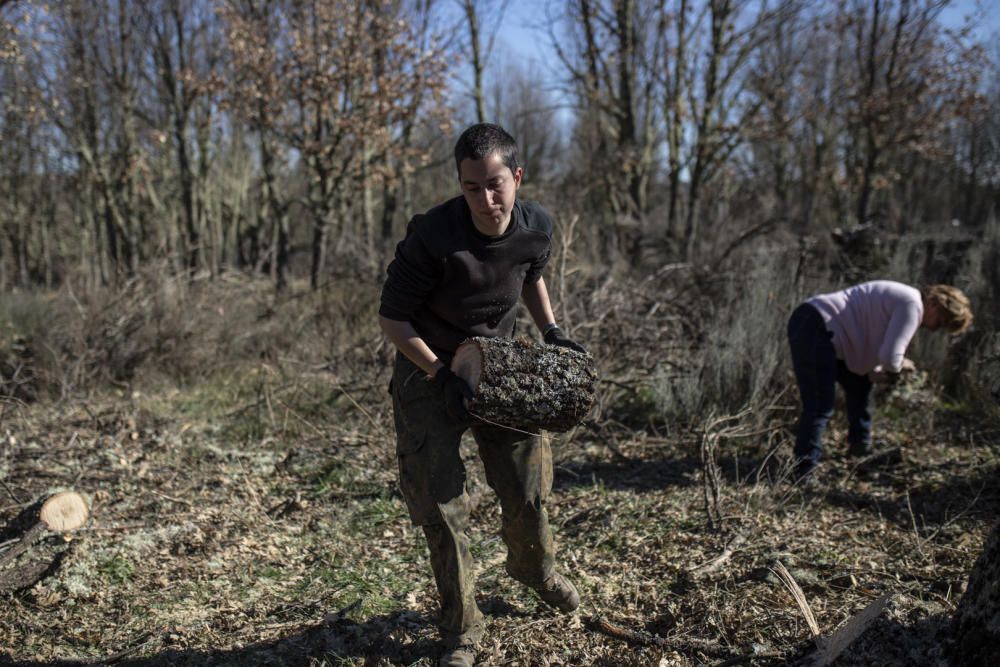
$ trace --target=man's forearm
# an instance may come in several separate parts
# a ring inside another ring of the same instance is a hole
[[[408,358],[428,375],[433,377],[438,370],[444,365],[408,321],[392,320],[379,315],[379,322],[381,329],[398,350]]]
[[[540,331],[544,331],[547,325],[555,323],[555,319],[546,285],[543,278],[539,278],[535,283],[523,285],[521,296],[534,322]]]

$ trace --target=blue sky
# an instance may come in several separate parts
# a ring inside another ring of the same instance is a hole
[[[512,59],[525,66],[546,89],[555,90],[564,74],[551,45],[548,16],[552,15],[558,17],[569,0],[507,0],[505,12],[499,25],[493,54],[488,62],[485,74],[488,82],[501,71],[506,61]],[[1000,60],[1000,47],[989,45],[1000,44],[1000,0],[954,0],[942,11],[941,19],[945,26],[955,29],[970,21],[974,27],[974,37],[986,44],[992,57]],[[488,39],[494,28],[492,24],[502,3],[502,0],[489,0],[481,17],[483,39]],[[456,12],[455,19],[461,22],[459,4],[452,0],[450,10]],[[467,68],[459,67],[460,76],[465,77]],[[563,99],[557,92],[554,99]]]
[[[502,26],[502,38],[513,46],[525,57],[540,64],[552,56],[549,37],[544,30],[546,15],[544,9],[549,5],[556,14],[564,3],[557,0],[509,0]],[[942,21],[949,27],[957,28],[969,17],[977,27],[976,31],[977,37],[987,43],[1000,41],[1000,0],[954,0],[942,11]]]

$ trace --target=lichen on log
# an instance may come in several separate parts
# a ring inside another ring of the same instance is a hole
[[[972,569],[966,591],[960,601],[952,619],[951,630],[954,645],[952,657],[954,664],[969,665],[1000,665],[1000,523],[998,523],[987,537],[983,550]]]
[[[534,433],[540,430],[563,432],[579,424],[590,409],[594,401],[597,376],[591,355],[556,346],[537,344],[527,339],[489,338],[477,337],[468,340],[458,348],[451,369],[468,382],[476,396],[466,404],[470,413],[485,422]]]

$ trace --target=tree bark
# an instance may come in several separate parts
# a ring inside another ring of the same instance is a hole
[[[468,382],[476,396],[466,405],[471,414],[485,422],[535,434],[542,429],[561,433],[579,424],[593,404],[597,377],[591,356],[555,346],[536,344],[526,339],[490,338],[475,337],[458,347],[451,369]]]
[[[952,655],[954,663],[968,666],[1000,664],[1000,523],[998,523],[987,538],[982,552],[971,572],[967,590],[960,601],[952,622],[952,634],[955,644]]]

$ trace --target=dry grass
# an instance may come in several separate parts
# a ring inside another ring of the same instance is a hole
[[[33,497],[68,487],[85,494],[92,505],[92,522],[69,542],[50,535],[39,551],[64,553],[59,569],[29,589],[5,597],[0,621],[0,662],[39,664],[109,661],[133,665],[432,665],[439,651],[433,621],[437,605],[422,535],[410,525],[396,487],[390,407],[385,392],[390,352],[375,333],[371,301],[359,290],[277,304],[236,285],[186,301],[191,317],[175,326],[200,333],[185,343],[198,361],[182,374],[141,364],[127,383],[31,404],[6,402],[0,431],[0,513],[7,519]],[[594,341],[604,379],[599,415],[556,441],[556,485],[550,509],[561,561],[579,585],[585,603],[570,617],[552,614],[504,574],[498,509],[469,447],[466,452],[475,507],[471,537],[479,568],[479,600],[489,622],[481,659],[487,665],[607,665],[786,664],[811,648],[810,633],[796,603],[773,571],[780,561],[801,588],[823,634],[880,596],[895,593],[893,612],[862,641],[883,636],[879,664],[933,664],[944,642],[933,633],[954,607],[989,524],[999,511],[997,421],[944,404],[919,385],[880,399],[879,436],[904,454],[900,464],[862,466],[839,455],[844,433],[834,426],[820,488],[799,490],[784,479],[792,394],[750,410],[727,430],[713,431],[713,457],[718,467],[714,512],[706,511],[697,429],[667,428],[653,391],[655,365],[614,353],[630,330],[611,326],[616,320],[663,346],[662,360],[684,361],[673,352],[682,342],[635,326],[637,312],[667,330],[685,311],[670,308],[670,292],[640,282],[592,296],[593,309],[578,320],[581,341]],[[728,543],[737,545],[708,575],[696,569],[721,555]],[[601,632],[599,620],[630,632],[624,640]],[[223,307],[234,322],[212,317],[205,303]],[[636,306],[662,301],[654,313]]]

